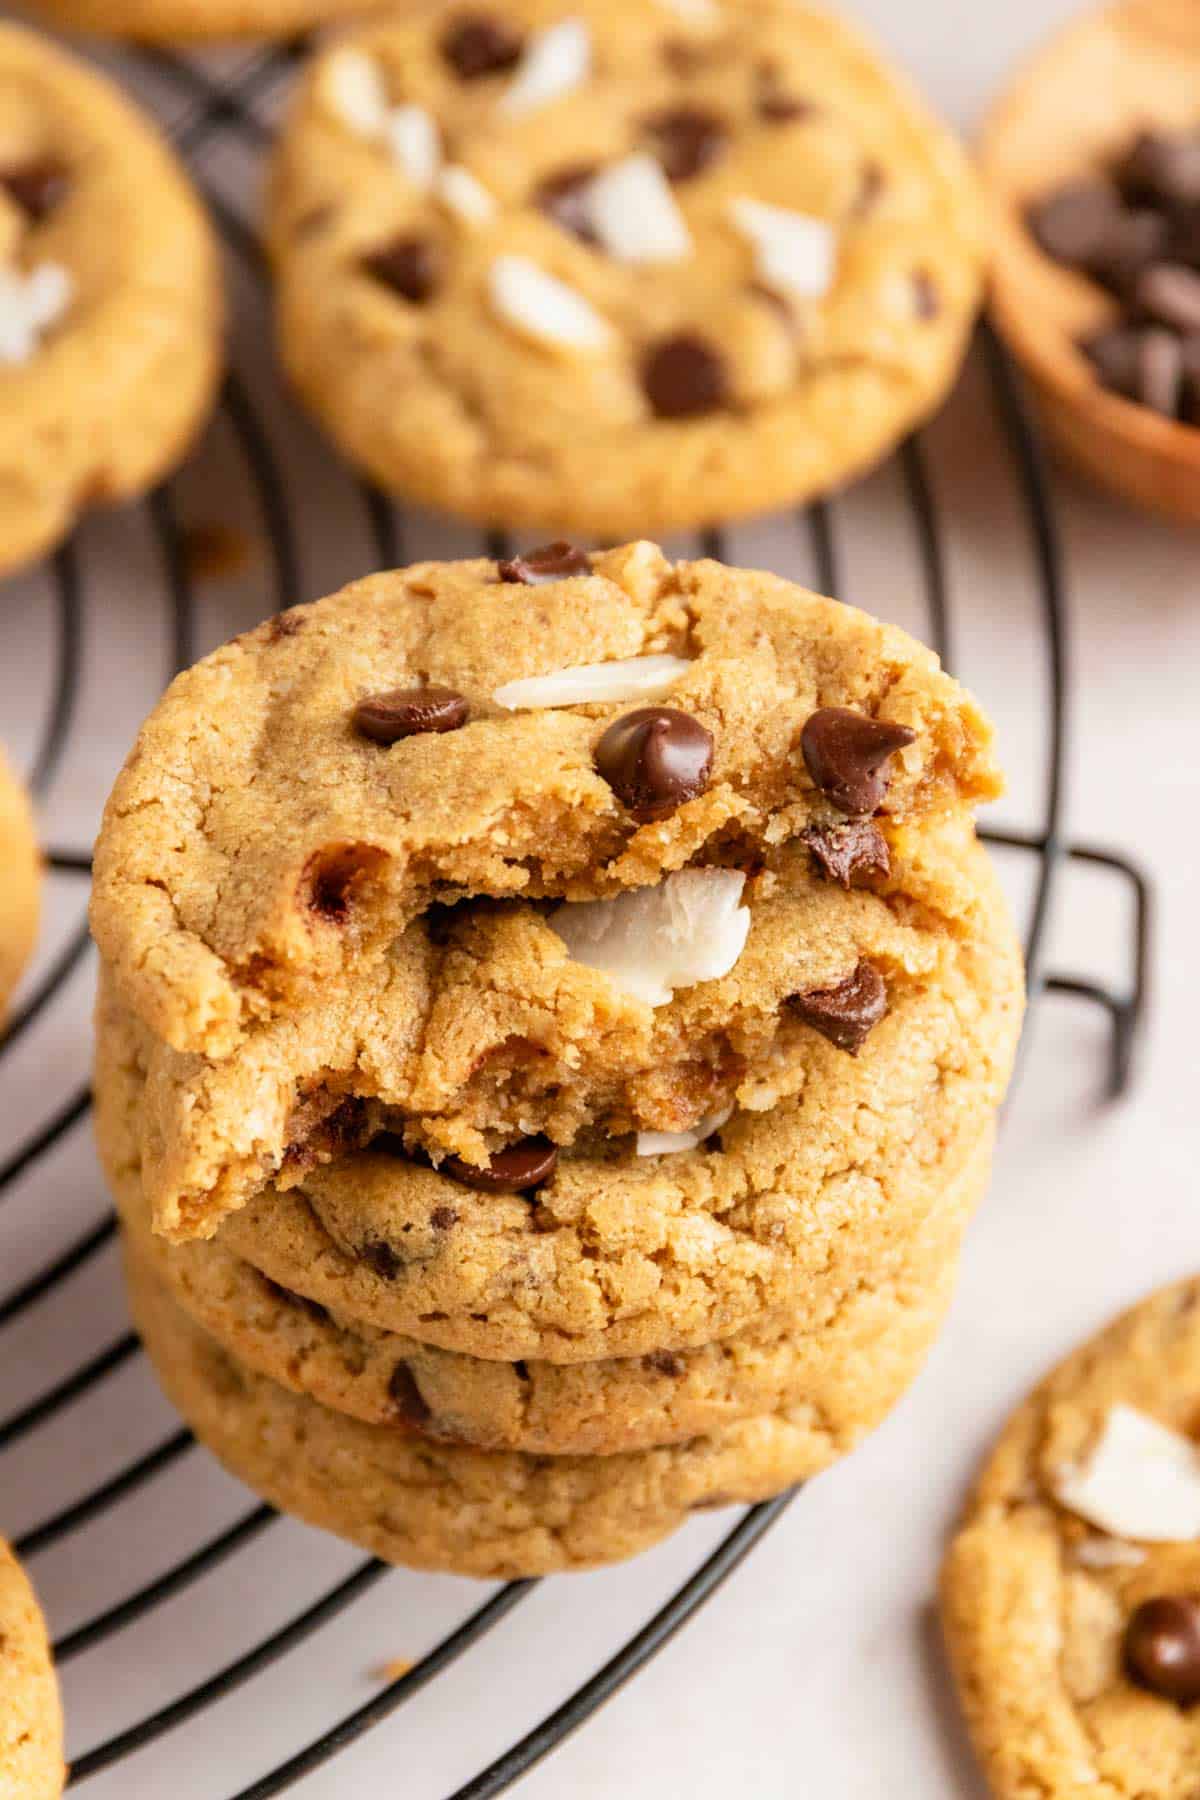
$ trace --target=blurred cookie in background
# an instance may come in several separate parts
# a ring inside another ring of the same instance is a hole
[[[40,908],[41,867],[32,811],[26,793],[0,750],[0,864],[5,874],[0,886],[0,1023],[35,942]]]
[[[44,1622],[26,1575],[7,1546],[0,1538],[0,1794],[11,1800],[53,1800],[63,1792],[65,1776],[61,1706]]]

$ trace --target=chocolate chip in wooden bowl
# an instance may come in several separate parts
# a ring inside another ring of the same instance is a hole
[[[566,540],[557,540],[518,556],[500,561],[498,565],[499,579],[505,583],[535,586],[591,574],[591,561],[586,553]]]
[[[1123,1664],[1131,1680],[1138,1686],[1184,1707],[1200,1703],[1200,1597],[1189,1595],[1162,1595],[1145,1600],[1134,1610],[1127,1624],[1122,1644]]]
[[[1103,385],[1111,391],[1171,418],[1181,411],[1185,366],[1183,342],[1172,332],[1159,326],[1115,326],[1083,342],[1081,346]]]
[[[440,39],[441,54],[462,81],[472,81],[513,69],[521,58],[525,42],[520,34],[504,17],[484,12],[468,12],[453,17]]]
[[[1120,212],[1120,196],[1109,181],[1097,178],[1080,180],[1058,189],[1034,202],[1026,215],[1029,228],[1043,251],[1054,260],[1075,267],[1086,268],[1105,242],[1114,220]]]
[[[457,1157],[447,1157],[440,1166],[441,1172],[462,1185],[484,1192],[507,1194],[528,1192],[544,1184],[554,1173],[558,1158],[557,1148],[544,1137],[531,1137],[494,1153],[487,1166],[472,1165]]]
[[[654,413],[661,418],[676,419],[700,416],[720,409],[729,399],[728,375],[724,360],[713,346],[698,333],[682,332],[661,340],[650,348],[644,358],[642,368],[643,387]]]
[[[866,959],[859,961],[852,975],[833,987],[790,996],[788,1005],[803,1021],[818,1031],[839,1049],[856,1056],[870,1033],[888,1011],[886,985],[878,969]]]
[[[1191,131],[1171,132],[1146,131],[1139,134],[1114,167],[1114,176],[1122,192],[1131,200],[1148,202],[1172,208],[1200,201],[1200,132]]]
[[[399,1421],[408,1428],[418,1432],[429,1423],[432,1417],[431,1410],[422,1395],[414,1375],[406,1362],[400,1360],[394,1368],[388,1382],[388,1394]]]
[[[1107,232],[1089,261],[1087,272],[1121,298],[1127,297],[1143,271],[1149,266],[1166,258],[1172,247],[1172,225],[1167,216],[1158,212],[1142,209],[1122,211],[1114,215]]]
[[[683,183],[694,178],[713,165],[727,149],[728,133],[724,120],[710,110],[692,105],[673,107],[650,117],[646,122],[653,152],[670,182]]]
[[[534,190],[533,199],[534,205],[564,230],[584,242],[595,245],[598,241],[592,222],[588,201],[588,188],[598,172],[598,164],[580,163],[567,166],[543,179]]]
[[[0,186],[31,224],[41,224],[61,203],[69,190],[70,180],[66,166],[52,158],[40,158],[27,163],[0,169]]]
[[[886,878],[890,873],[890,853],[887,841],[877,825],[871,819],[851,819],[841,824],[810,827],[801,833],[801,838],[808,846],[821,873],[847,890],[859,883],[860,879],[875,876]]]
[[[616,719],[601,736],[593,756],[597,770],[636,821],[642,824],[666,817],[707,789],[713,760],[713,735],[691,715],[671,707],[645,707]]]
[[[412,304],[425,304],[434,294],[440,285],[444,268],[444,256],[438,244],[429,238],[415,235],[401,237],[365,256],[362,266],[373,279]]]
[[[1200,332],[1200,274],[1183,265],[1162,263],[1151,266],[1141,273],[1132,291],[1132,303],[1142,316],[1180,332]]]
[[[361,735],[384,746],[414,735],[451,732],[460,728],[469,720],[470,707],[465,697],[455,690],[439,686],[394,689],[366,696],[357,703],[353,715],[354,728]]]
[[[888,762],[894,753],[912,743],[917,735],[911,728],[892,721],[880,720],[850,708],[823,707],[810,716],[801,732],[801,752],[811,780],[839,811],[850,817],[863,817],[875,812],[885,798],[888,784]]]

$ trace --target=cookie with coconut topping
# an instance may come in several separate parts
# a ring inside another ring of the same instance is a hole
[[[566,528],[608,537],[694,525],[800,500],[870,465],[938,403],[956,373],[980,288],[978,210],[969,171],[952,138],[850,25],[792,0],[715,0],[700,7],[660,0],[498,0],[440,8],[368,26],[316,57],[282,136],[271,183],[269,218],[283,356],[296,386],[345,451],[387,489],[496,525]]]
[[[175,681],[144,727],[109,800],[96,850],[92,924],[118,995],[171,1048],[221,1059],[264,1023],[288,1015],[394,955],[406,926],[429,908],[473,896],[581,902],[648,888],[681,871],[726,894],[714,911],[719,930],[744,933],[733,881],[799,839],[833,881],[880,878],[897,835],[918,819],[961,811],[998,791],[989,726],[970,697],[907,635],[777,578],[705,562],[672,564],[648,543],[587,557],[565,545],[509,563],[428,564],[360,581],[336,596],[285,614],[219,650]],[[606,958],[604,919],[593,917],[591,956]]]
[[[63,1757],[63,1730],[61,1705],[44,1621],[29,1581],[7,1544],[0,1539],[0,1794],[19,1800],[55,1800],[62,1794],[66,1773]]]
[[[0,576],[50,548],[88,507],[141,494],[185,453],[213,398],[219,372],[222,307],[214,237],[181,169],[150,123],[106,80],[29,31],[0,22]]]
[[[1039,1386],[1006,1426],[983,1469],[942,1571],[942,1616],[950,1656],[975,1747],[996,1800],[1072,1800],[1083,1793],[1120,1800],[1180,1800],[1194,1791],[1200,1738],[1200,1463],[1195,1437],[1200,1395],[1200,1281],[1193,1278],[1157,1291],[1076,1350]]]

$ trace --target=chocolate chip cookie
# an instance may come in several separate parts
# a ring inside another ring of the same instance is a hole
[[[67,534],[82,510],[140,495],[183,456],[208,411],[219,375],[222,308],[213,232],[180,167],[151,124],[109,82],[29,31],[0,21],[0,575],[33,559]]]
[[[948,1647],[977,1752],[998,1800],[1111,1795],[1114,1800],[1182,1800],[1194,1791],[1200,1736],[1200,1461],[1195,1435],[1200,1401],[1200,1280],[1190,1279],[1152,1295],[1066,1359],[1039,1387],[1006,1427],[982,1473],[943,1570],[942,1609]]]
[[[0,1021],[33,946],[40,911],[41,866],[31,809],[26,794],[0,750],[0,867],[5,872],[0,887]]]
[[[55,1800],[63,1791],[65,1776],[61,1706],[43,1619],[27,1578],[6,1544],[0,1539],[0,1794],[15,1800]]]
[[[658,0],[497,0],[497,4],[441,7],[367,26],[315,58],[284,131],[271,182],[268,234],[277,277],[281,352],[296,387],[348,455],[387,489],[492,525],[564,528],[610,537],[689,526],[790,503],[828,489],[875,461],[941,400],[957,369],[980,290],[979,210],[971,177],[955,142],[857,32],[840,19],[789,0],[719,0],[689,8]]]

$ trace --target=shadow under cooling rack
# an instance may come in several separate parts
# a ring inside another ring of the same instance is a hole
[[[1029,861],[1034,875],[1026,938],[1031,1000],[1062,993],[1100,1006],[1110,1022],[1109,1088],[1115,1096],[1127,1087],[1147,998],[1150,897],[1144,876],[1123,857],[1099,847],[1066,844],[1062,836],[1062,776],[1068,733],[1068,658],[1059,553],[1040,456],[1012,371],[994,340],[985,335],[984,354],[993,413],[1016,478],[1032,558],[1048,710],[1046,755],[1035,830],[985,833],[997,849]],[[562,1704],[448,1799],[478,1800],[504,1791],[583,1723],[692,1618],[793,1501],[794,1493],[747,1510],[718,1546],[643,1627]],[[318,1633],[390,1572],[371,1558],[249,1650],[152,1713],[74,1757],[69,1784],[77,1788],[216,1704]],[[228,1800],[260,1800],[282,1792],[399,1709],[511,1614],[539,1584],[521,1580],[499,1588],[421,1659],[362,1705]],[[296,49],[256,54],[219,80],[204,63],[142,52],[132,60],[175,91],[182,106],[171,133],[183,153],[193,156],[222,133],[233,133],[256,153],[267,133],[254,105],[290,72]],[[1043,967],[1046,929],[1059,875],[1069,862],[1093,866],[1128,888],[1132,901],[1127,978],[1120,986]],[[268,578],[275,610],[302,598],[293,514],[288,492],[249,389],[235,372],[226,381],[221,405],[253,485],[269,548]],[[45,790],[73,736],[86,632],[80,549],[67,543],[52,561],[56,646],[51,698],[31,768],[35,788]],[[278,1522],[271,1507],[256,1505],[155,1579],[70,1632],[55,1647],[64,1666],[207,1576]],[[936,504],[921,440],[913,439],[899,451],[899,472],[920,567],[928,639],[953,666],[953,625]],[[192,1446],[191,1433],[181,1429],[74,1503],[26,1532],[15,1547],[26,1558],[48,1551],[128,1500],[175,1465]],[[168,626],[168,675],[192,659],[195,608],[184,543],[168,483],[145,503]],[[141,1354],[136,1337],[126,1332],[64,1380],[0,1424],[0,1453],[28,1437]],[[107,1248],[117,1230],[111,1213],[16,1290],[0,1297],[0,1329],[10,1327]],[[36,1181],[43,1158],[84,1122],[90,1103],[86,1090],[60,1096],[50,1115],[0,1167],[0,1203],[18,1182]],[[59,996],[87,947],[82,921],[12,1020],[0,1044],[0,1053],[11,1051]],[[809,541],[821,588],[836,595],[841,584],[834,509],[817,502],[796,521]],[[401,561],[402,522],[391,502],[364,486],[359,492],[379,568]],[[257,249],[238,217],[213,193],[209,195],[233,253],[257,274]],[[50,866],[65,879],[89,873],[86,854],[52,851]],[[702,537],[706,554],[724,556],[724,533],[716,528]],[[495,533],[485,543],[488,554],[503,554],[507,540]]]

